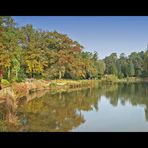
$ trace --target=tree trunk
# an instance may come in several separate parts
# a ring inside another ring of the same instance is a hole
[[[18,80],[18,72],[16,70],[16,77]]]
[[[32,71],[32,79],[33,77],[33,69]]]
[[[0,91],[2,88],[1,83],[1,79],[2,79],[0,76]]]
[[[10,70],[10,66],[8,69],[8,78],[10,81],[10,72],[11,74]]]
[[[60,70],[59,73],[59,79],[61,79],[62,75]]]

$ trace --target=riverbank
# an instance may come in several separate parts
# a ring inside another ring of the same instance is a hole
[[[93,80],[67,80],[63,79],[59,80],[44,80],[28,79],[24,82],[18,83],[14,82],[2,88],[4,89],[0,90],[0,100],[3,100],[8,97],[14,99],[12,100],[17,100],[17,99],[27,95],[34,92],[39,91],[47,90],[47,91],[56,93],[57,92],[61,92],[65,91],[67,92],[71,90],[83,89],[84,88],[95,87],[97,86],[106,83],[104,84],[122,83],[138,83],[143,82],[148,83],[148,79],[135,78],[135,77],[120,79],[119,79],[111,77],[107,78],[99,80],[91,79]]]
[[[127,77],[129,78],[120,79],[117,81],[115,82],[118,83],[148,83],[148,79],[146,78],[141,78],[131,77]]]
[[[89,87],[95,87],[100,82],[102,81],[98,80],[76,80],[51,80],[47,81],[43,80],[37,80],[33,79],[35,80],[28,80],[24,82],[19,83],[15,83],[17,82],[11,84],[5,88],[5,87],[1,90],[0,91],[0,100],[1,100],[8,97],[10,98],[14,98],[12,99],[15,100],[21,97],[26,96],[31,93],[36,91],[47,90],[54,92],[68,91],[71,90],[79,89]]]
[[[133,77],[129,77],[120,79],[114,75],[105,75],[101,80],[101,82],[108,83],[112,83],[110,84],[115,83],[148,83],[148,78]]]

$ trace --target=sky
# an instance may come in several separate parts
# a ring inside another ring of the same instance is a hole
[[[84,51],[88,51],[92,52],[97,51],[100,59],[104,58],[105,56],[109,56],[111,53],[116,52],[118,56],[122,53],[125,53],[127,55],[135,51],[137,52],[143,50],[144,52],[147,48],[148,42],[148,16],[13,16],[14,19],[18,25],[18,26],[22,26],[28,24],[32,24],[34,28],[39,29],[51,31],[57,30],[60,33],[66,34],[72,39],[79,42],[80,44],[84,46]]]

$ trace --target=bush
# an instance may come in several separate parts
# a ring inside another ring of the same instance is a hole
[[[5,122],[0,120],[0,132],[6,132],[7,130],[6,123]]]
[[[16,95],[17,93],[18,97],[20,94],[20,96],[27,95],[29,92],[29,87],[27,83],[18,83],[15,82],[12,84],[12,88]]]
[[[118,76],[119,79],[121,79],[125,76],[124,75],[123,73],[119,73]]]
[[[26,81],[25,80],[24,78],[19,78],[21,77],[18,78],[14,77],[9,81],[12,82],[19,82],[17,83],[22,82]]]
[[[23,82],[26,81],[22,78],[19,78],[15,81],[18,82]]]
[[[8,80],[4,79],[1,80],[2,85],[6,85],[6,86],[10,85],[10,82]]]
[[[58,86],[56,85],[58,84],[53,82],[48,85],[51,87],[53,87]]]
[[[9,81],[12,82],[16,82],[18,80],[16,79],[18,78],[14,77]]]
[[[102,79],[103,81],[110,82],[114,82],[118,81],[118,77],[114,75],[110,74],[112,75],[104,75]]]

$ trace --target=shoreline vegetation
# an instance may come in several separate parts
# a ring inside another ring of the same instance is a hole
[[[49,90],[49,92],[55,92],[70,91],[75,90],[92,87],[95,87],[99,81],[95,80],[76,80],[78,81],[72,80],[51,80],[47,81],[43,80],[34,80],[36,79],[28,81],[18,83],[16,82],[10,84],[10,83],[6,85],[2,84],[3,88],[4,89],[0,90],[0,100],[5,99],[8,97],[13,99],[14,100],[15,100],[22,97],[32,93],[35,92],[43,90]]]
[[[5,99],[10,98],[16,101],[20,98],[28,95],[35,92],[48,90],[46,91],[48,92],[55,93],[62,92],[66,91],[67,92],[84,89],[87,88],[92,88],[97,86],[101,86],[102,84],[111,85],[109,84],[127,83],[148,83],[148,79],[140,78],[136,78],[134,77],[130,78],[118,79],[116,76],[112,75],[106,75],[106,76],[99,80],[92,79],[90,80],[67,80],[63,79],[59,80],[60,79],[54,80],[48,80],[50,81],[44,80],[28,79],[24,82],[20,82],[20,83],[15,82],[11,83],[7,82],[7,84],[2,84],[3,89],[1,90],[0,91],[0,102]]]

